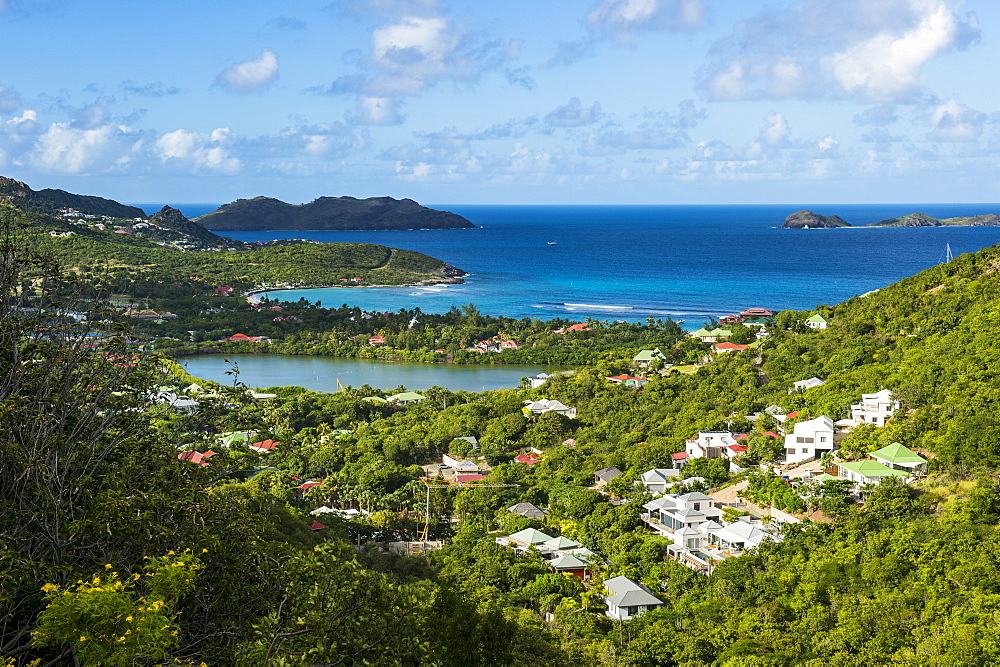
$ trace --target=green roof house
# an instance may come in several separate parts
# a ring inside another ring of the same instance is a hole
[[[829,325],[829,321],[819,314],[814,314],[805,320],[805,325],[810,328],[815,329],[826,329]]]
[[[904,446],[897,441],[870,454],[874,459],[890,468],[912,474],[917,473],[925,473],[927,460]]]
[[[879,485],[883,479],[892,476],[908,479],[908,473],[893,469],[877,461],[871,460],[838,463],[839,475],[842,479],[847,479],[855,483],[856,488],[869,484]]]
[[[650,350],[642,350],[633,357],[633,362],[639,366],[647,369],[654,360],[666,361],[666,356],[657,348]]]
[[[554,538],[533,528],[526,528],[507,537],[506,539],[508,543],[525,548],[533,546],[540,545]]]
[[[426,399],[426,397],[415,392],[404,392],[387,397],[388,402],[396,403],[402,405],[418,403]]]
[[[690,333],[689,336],[701,339],[707,336],[710,336],[710,332],[707,328],[703,327]]]

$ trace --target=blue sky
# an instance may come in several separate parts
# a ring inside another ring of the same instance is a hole
[[[267,194],[296,204],[326,195],[411,197],[423,203],[580,204],[998,202],[1000,128],[1000,4],[992,0],[580,0],[508,1],[358,0],[303,2],[79,0],[0,0],[0,173],[38,188],[55,187],[132,202],[220,202]]]

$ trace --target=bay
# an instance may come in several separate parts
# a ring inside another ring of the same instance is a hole
[[[640,322],[650,316],[684,319],[686,328],[697,328],[710,317],[718,317],[750,307],[808,309],[820,304],[833,304],[889,284],[944,260],[946,243],[956,256],[1000,241],[1000,227],[852,228],[813,230],[779,229],[786,215],[800,209],[839,215],[855,226],[918,211],[940,218],[998,211],[998,204],[880,204],[874,205],[536,206],[434,206],[463,215],[477,225],[479,229],[346,232],[317,231],[228,233],[241,240],[305,238],[321,241],[367,242],[420,251],[470,272],[464,285],[376,288],[334,288],[269,292],[269,297],[295,301],[301,298],[333,307],[345,304],[371,311],[393,311],[418,307],[425,312],[442,312],[454,305],[475,304],[483,313],[521,318],[618,319]]]
[[[494,365],[480,366],[453,364],[435,364],[314,356],[229,354],[225,355],[203,355],[177,359],[190,375],[230,386],[236,381],[255,388],[286,386],[300,386],[314,391],[333,392],[338,391],[337,380],[344,386],[360,387],[366,384],[380,389],[391,389],[401,385],[410,390],[420,390],[435,386],[474,392],[519,387],[521,378],[544,372],[555,372],[563,368],[550,368],[540,365]],[[226,373],[238,369],[238,376]]]

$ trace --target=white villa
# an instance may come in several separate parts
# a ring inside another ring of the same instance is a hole
[[[838,463],[838,477],[854,482],[855,491],[866,485],[876,485],[881,483],[883,479],[892,476],[908,479],[907,473],[900,470],[893,469],[875,460],[865,460],[853,462]]]
[[[822,454],[833,450],[834,422],[828,416],[822,415],[814,419],[795,424],[791,433],[785,435],[785,463],[797,463],[821,456]]]
[[[538,415],[552,411],[570,418],[575,418],[577,413],[576,408],[567,406],[556,400],[542,398],[536,401],[532,401],[528,400],[524,401],[525,407],[522,409],[528,413]]]
[[[722,512],[716,501],[702,493],[693,492],[679,495],[665,495],[642,506],[647,512],[642,515],[642,520],[656,532],[672,541],[667,550],[679,561],[698,572],[708,572],[716,564],[730,557],[742,555],[746,550],[757,546],[767,539],[780,540],[781,536],[760,521],[743,516],[732,522],[725,522],[722,518]]]
[[[712,459],[721,457],[732,458],[746,451],[746,446],[741,444],[735,439],[735,435],[729,432],[709,432],[701,431],[696,439],[686,439],[685,450],[690,459],[705,457]]]
[[[650,494],[657,495],[664,493],[676,483],[670,480],[681,478],[681,470],[677,469],[656,469],[655,468],[642,473],[636,484],[643,486]]]
[[[822,380],[812,376],[811,378],[794,382],[793,387],[789,389],[789,393],[796,391],[803,391],[826,383]]]
[[[604,586],[609,595],[604,596],[607,607],[606,615],[613,619],[620,620],[626,620],[644,612],[662,606],[663,602],[650,593],[646,587],[624,576],[619,576],[605,581]]]
[[[829,325],[829,320],[818,314],[814,314],[805,320],[804,323],[807,327],[814,329],[826,329]]]
[[[851,420],[856,425],[867,423],[882,427],[895,411],[900,409],[900,401],[892,399],[892,392],[888,389],[883,389],[878,392],[870,394],[863,394],[860,403],[851,406]]]
[[[890,468],[908,473],[910,476],[926,474],[927,460],[898,442],[896,442],[870,453],[872,457],[877,461]]]

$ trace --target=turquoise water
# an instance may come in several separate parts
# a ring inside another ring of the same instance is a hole
[[[430,364],[327,357],[268,355],[226,355],[189,356],[178,360],[193,376],[232,386],[235,376],[226,374],[235,368],[239,370],[238,381],[250,387],[261,388],[276,386],[300,386],[316,391],[337,392],[337,379],[345,386],[361,387],[366,384],[375,388],[390,389],[402,385],[413,391],[437,386],[474,392],[518,387],[523,377],[562,369],[535,365],[468,366],[453,364]]]
[[[650,316],[684,319],[688,328],[698,327],[708,316],[717,317],[751,307],[808,309],[820,304],[832,304],[888,284],[942,261],[948,243],[956,256],[1000,241],[1000,227],[934,228],[854,228],[819,230],[786,230],[778,228],[789,213],[802,209],[839,215],[855,226],[918,211],[940,218],[1000,211],[999,204],[895,205],[651,206],[437,206],[470,218],[480,229],[364,232],[269,232],[230,234],[240,239],[309,238],[324,241],[372,242],[419,251],[437,257],[469,272],[466,285],[417,288],[340,288],[275,292],[275,299],[320,301],[327,306],[349,305],[382,312],[418,307],[427,312],[443,312],[453,305],[473,303],[484,313],[517,317],[643,320]]]

